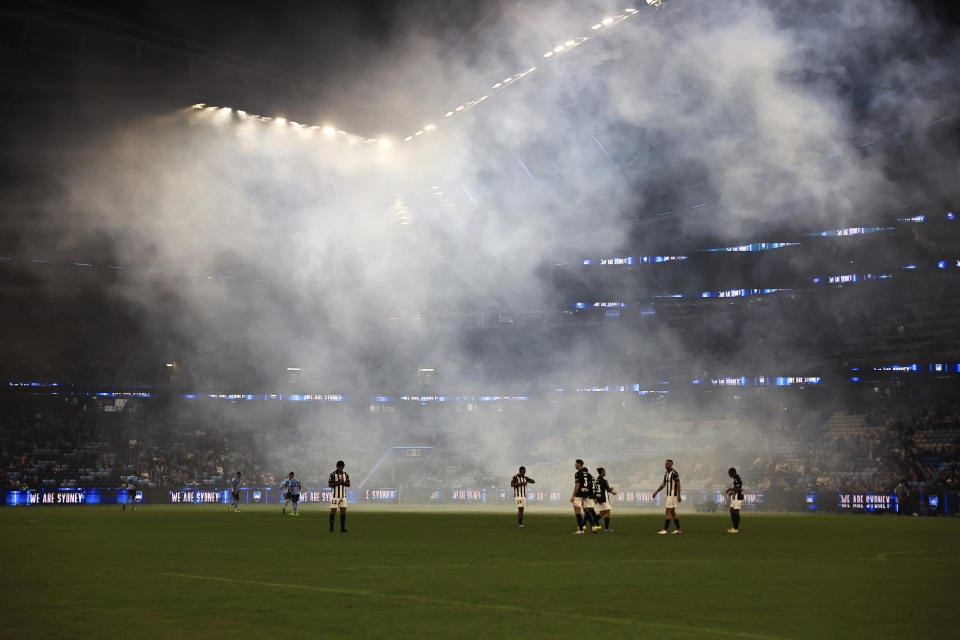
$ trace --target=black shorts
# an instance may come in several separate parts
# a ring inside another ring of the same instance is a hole
[[[231,492],[232,499],[235,501],[239,501],[239,492]]]
[[[127,491],[127,495],[128,499],[133,500],[135,500],[136,494],[136,490],[134,489],[128,489]]]
[[[299,500],[300,495],[298,494],[291,494],[293,493],[289,494],[289,498],[293,503],[297,503]]]

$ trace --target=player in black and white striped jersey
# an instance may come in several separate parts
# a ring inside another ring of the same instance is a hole
[[[730,499],[730,513],[733,527],[726,532],[734,534],[739,533],[740,513],[744,497],[742,480],[734,467],[728,469],[728,474],[732,481],[732,487],[725,490]]]
[[[598,466],[597,471],[598,475],[594,483],[594,491],[596,504],[595,509],[598,518],[604,517],[604,531],[609,532],[613,532],[610,528],[610,518],[611,506],[609,500],[609,495],[616,495],[616,492],[606,479],[606,469]]]
[[[535,480],[526,475],[526,467],[520,466],[517,474],[511,479],[511,486],[514,490],[514,496],[517,509],[518,528],[524,528],[523,519],[524,512],[526,505],[526,485],[535,483]]]
[[[663,481],[659,487],[653,494],[653,498],[662,490],[666,487],[666,518],[664,528],[657,533],[663,535],[668,533],[671,516],[675,524],[674,534],[682,534],[676,508],[682,500],[681,495],[681,485],[678,472],[673,467],[673,461],[668,458],[665,462],[665,473]]]
[[[585,466],[582,459],[576,459],[575,464],[575,483],[570,501],[573,505],[578,527],[574,534],[583,535],[585,525],[598,527],[598,521],[595,522],[593,485],[594,481],[593,477]],[[599,528],[593,530],[597,532]]]
[[[330,473],[328,481],[328,486],[332,488],[331,509],[329,518],[330,532],[334,532],[334,524],[338,507],[340,511],[340,530],[343,534],[347,532],[345,525],[347,506],[346,490],[350,485],[349,475],[344,471],[345,463],[341,460],[336,463],[336,470]]]

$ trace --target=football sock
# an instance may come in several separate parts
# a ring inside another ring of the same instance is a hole
[[[678,517],[673,520],[677,530],[681,529],[680,528],[680,525]]]
[[[733,516],[733,528],[735,529],[739,529],[740,515],[741,514],[737,513]]]
[[[666,518],[665,523],[663,529],[665,530],[669,530],[670,520]]]
[[[581,513],[576,513],[576,517],[578,524],[578,529],[581,530],[583,529],[584,525],[583,517]]]
[[[335,519],[335,511],[331,511],[330,514],[329,518],[330,530],[332,531],[334,527]]]
[[[522,524],[522,520],[523,518],[522,512],[519,512],[518,515],[518,524]]]
[[[604,520],[604,525],[605,529],[609,529],[610,523],[610,519],[609,517],[605,517]]]
[[[340,526],[341,530],[344,530],[345,528],[346,512],[341,510],[340,515]]]

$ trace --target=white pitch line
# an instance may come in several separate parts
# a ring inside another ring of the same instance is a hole
[[[891,556],[914,556],[925,553],[925,550],[897,550],[893,551],[880,552],[874,559],[882,561],[887,559]]]
[[[368,570],[383,570],[452,569],[473,568],[481,565],[487,567],[496,566],[509,567],[522,566],[526,567],[555,566],[579,566],[585,564],[592,566],[606,564],[629,565],[697,564],[736,563],[742,562],[741,558],[705,558],[701,559],[661,559],[639,560],[615,560],[553,561],[549,560],[541,561],[519,561],[456,563],[451,563],[424,565],[423,564],[411,565],[402,564],[374,565],[363,567]],[[751,562],[798,562],[807,559],[791,558],[754,558]],[[260,569],[240,569],[245,573],[259,573],[277,571],[273,568],[264,568]],[[356,570],[354,566],[342,566],[340,567],[327,567],[326,570]],[[284,571],[313,571],[313,568],[303,568],[293,567]]]
[[[404,594],[388,594],[362,590],[248,580],[180,573],[162,573],[158,575],[183,579],[254,585],[273,588],[293,589],[388,599],[408,600],[434,604],[509,612],[529,616],[531,611],[526,608],[502,605],[467,602]],[[784,640],[778,636],[738,632],[698,627],[680,627],[675,624],[665,624],[604,616],[604,621],[629,626],[652,627],[673,630],[688,630],[692,632],[742,638],[751,638],[759,640]],[[540,611],[544,615],[569,618],[582,621],[584,615],[562,612]]]

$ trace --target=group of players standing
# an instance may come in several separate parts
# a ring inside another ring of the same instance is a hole
[[[609,496],[618,494],[606,479],[606,469],[598,466],[596,479],[579,458],[575,462],[575,482],[571,499],[578,527],[573,533],[581,536],[589,526],[595,534],[603,531],[612,533],[610,526],[611,507]],[[653,494],[654,499],[662,490],[666,492],[665,509],[666,518],[663,529],[658,531],[658,535],[682,534],[677,508],[682,500],[680,476],[668,458],[665,462],[665,474],[661,484]],[[730,500],[730,511],[732,527],[726,531],[733,534],[739,533],[740,514],[743,498],[742,480],[734,467],[727,470],[733,485],[725,491]],[[517,512],[518,528],[524,528],[523,517],[526,506],[527,484],[534,484],[535,480],[526,475],[526,468],[522,466],[511,480]],[[676,527],[669,532],[671,519]],[[601,517],[604,524],[600,525]]]
[[[340,517],[340,533],[348,533],[345,525],[346,521],[347,501],[346,489],[351,486],[349,475],[345,470],[345,462],[341,460],[336,462],[336,469],[330,473],[328,480],[328,487],[332,488],[329,519],[330,532],[334,531],[336,515],[339,508]],[[302,486],[292,470],[281,485],[284,502],[282,509],[282,514],[294,517],[299,517],[299,503]],[[231,482],[231,502],[228,506],[228,511],[239,511],[240,485],[242,473],[238,470]],[[291,512],[287,513],[287,506],[291,507]]]
[[[575,460],[574,486],[571,500],[578,526],[574,534],[582,535],[589,526],[595,534],[603,531],[612,533],[610,526],[611,507],[609,496],[618,494],[606,479],[606,469],[598,466],[596,479],[580,459]],[[664,526],[657,534],[682,534],[677,508],[682,500],[680,477],[671,460],[666,459],[664,479],[652,497],[656,497],[664,489],[666,493]],[[336,462],[336,469],[329,474],[328,485],[332,490],[329,520],[330,532],[333,532],[338,508],[340,515],[340,532],[346,533],[347,489],[350,485],[349,475],[345,470],[345,463],[341,460]],[[726,531],[733,534],[739,533],[740,515],[743,498],[742,480],[734,467],[727,470],[733,485],[725,491],[730,500],[730,512],[732,527]],[[517,512],[518,528],[524,528],[523,518],[527,500],[527,485],[536,483],[534,479],[526,475],[526,468],[522,465],[511,480]],[[292,470],[281,486],[284,499],[282,513],[286,515],[288,506],[292,505],[290,516],[299,517],[298,508],[302,485]],[[239,512],[241,472],[237,471],[231,481],[231,500],[227,511]],[[137,477],[132,475],[123,482],[128,495],[123,503],[124,511],[128,501],[135,511],[136,506],[135,497],[137,486]],[[669,532],[671,519],[676,527]]]

